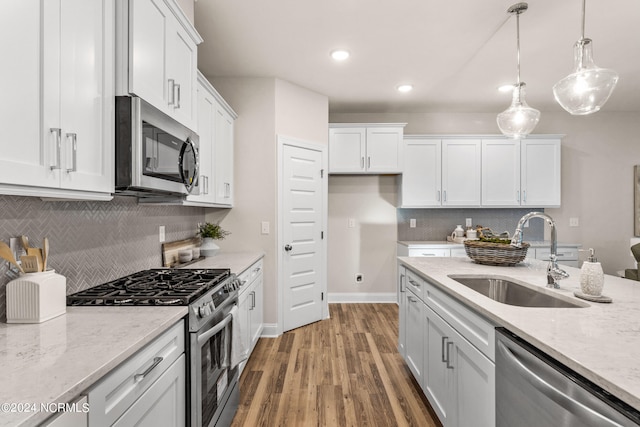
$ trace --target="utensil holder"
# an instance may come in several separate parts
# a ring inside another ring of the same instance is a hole
[[[8,283],[6,287],[6,303],[7,323],[41,323],[66,313],[66,277],[55,273],[55,270],[49,270],[45,272],[28,273]]]

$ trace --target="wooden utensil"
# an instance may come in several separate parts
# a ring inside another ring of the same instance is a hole
[[[22,267],[25,273],[29,273],[40,272],[41,270],[40,271],[41,266],[38,264],[38,260],[37,256],[34,256],[24,255],[20,257],[22,263]]]
[[[31,248],[31,247],[27,249],[27,255],[30,256],[34,256],[37,258],[37,262],[40,269],[43,265],[44,264],[43,259],[42,250],[38,248]],[[38,271],[43,271],[39,269]]]
[[[43,246],[42,250],[43,260],[42,271],[46,271],[47,267],[47,263],[49,251],[49,241],[47,237],[45,237],[43,241]]]
[[[13,264],[17,267],[20,272],[24,274],[24,270],[22,268],[17,262],[14,256],[12,251],[8,245],[2,241],[0,241],[0,257]]]
[[[21,238],[21,242],[23,247],[25,251],[26,253],[29,247],[30,247],[28,241],[28,237],[24,235],[22,235]]]

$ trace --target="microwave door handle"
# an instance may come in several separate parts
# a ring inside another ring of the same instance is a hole
[[[512,367],[518,371],[526,380],[529,383],[546,397],[579,418],[593,422],[594,417],[598,419],[602,427],[622,427],[621,425],[590,408],[572,397],[559,390],[546,381],[530,369],[503,343],[499,341],[497,346],[500,352]]]
[[[200,347],[210,339],[210,338],[218,333],[226,327],[232,319],[233,315],[229,313],[224,319],[224,320],[202,334],[198,336],[197,340]]]

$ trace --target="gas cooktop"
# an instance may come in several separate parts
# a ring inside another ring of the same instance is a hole
[[[101,305],[105,306],[156,305],[189,305],[209,290],[226,281],[231,275],[229,269],[151,269],[138,272],[67,296],[67,306],[73,306],[88,305],[92,306]],[[227,281],[223,287],[222,292],[234,292],[236,285],[234,281]]]

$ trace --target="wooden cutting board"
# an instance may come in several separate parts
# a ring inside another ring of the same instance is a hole
[[[162,243],[162,266],[168,268],[178,268],[183,267],[203,259],[203,257],[184,263],[180,263],[179,258],[179,251],[183,249],[191,249],[200,245],[201,239],[197,236],[192,238],[170,242]]]

